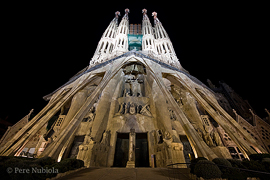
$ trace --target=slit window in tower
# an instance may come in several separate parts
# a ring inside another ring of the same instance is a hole
[[[107,52],[108,44],[108,42],[107,41],[104,51],[105,54]]]
[[[100,53],[103,47],[104,43],[103,41],[100,47],[99,51]]]
[[[111,38],[112,31],[110,31],[110,33],[109,37]]]
[[[111,44],[110,47],[109,53],[111,53],[113,48],[113,44]]]
[[[162,44],[164,52],[167,53],[166,50],[165,46],[163,45],[165,44]]]

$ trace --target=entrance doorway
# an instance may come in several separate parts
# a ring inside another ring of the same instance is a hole
[[[85,136],[75,136],[75,137],[73,141],[72,147],[69,153],[69,156],[67,157],[71,158],[75,158],[75,160],[77,156],[79,151],[79,147],[84,141]]]
[[[128,161],[129,147],[129,133],[117,133],[117,137],[115,153],[114,160],[114,167],[126,167],[127,161]]]
[[[138,167],[149,167],[149,157],[148,146],[147,133],[136,133],[135,157],[135,166]]]
[[[189,163],[192,161],[190,160],[196,158],[194,157],[194,153],[187,137],[188,136],[183,135],[179,135],[181,141],[183,145],[183,151],[185,159],[186,164],[187,163]]]

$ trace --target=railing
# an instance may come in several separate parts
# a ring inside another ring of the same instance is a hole
[[[194,175],[190,174],[190,169],[188,168],[183,168],[183,165],[185,165],[188,167],[193,163],[174,163],[176,164],[171,164],[167,165],[168,172],[168,176],[170,180],[189,179],[196,179],[198,178]],[[246,169],[241,168],[224,166],[225,165],[212,164],[222,168],[227,168],[227,172],[239,172],[243,175],[250,176],[246,178],[248,179],[246,180],[253,179],[258,179],[253,177],[259,177],[260,179],[261,180],[270,180],[270,173],[266,172],[259,171]],[[205,163],[208,165],[209,165],[209,163]],[[202,179],[204,178],[200,178],[200,180]],[[233,174],[232,175],[233,177]]]

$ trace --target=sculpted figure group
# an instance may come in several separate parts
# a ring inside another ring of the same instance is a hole
[[[148,104],[143,105],[145,106],[139,105],[135,104],[137,103],[131,102],[127,102],[129,103],[123,103],[119,105],[119,111],[115,114],[118,115],[126,114],[128,113],[132,115],[136,114],[140,114],[148,116],[151,116],[150,109],[150,105]]]

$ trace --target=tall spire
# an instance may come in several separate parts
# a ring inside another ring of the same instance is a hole
[[[181,65],[177,57],[172,44],[168,35],[159,19],[157,17],[157,12],[153,12],[152,15],[154,18],[154,25],[155,23],[154,29],[155,33],[154,33],[156,41],[155,46],[156,44],[156,49],[159,55],[159,57],[163,62],[175,67],[186,72],[187,72]]]
[[[125,14],[123,18],[126,18],[128,21],[128,13],[130,13],[130,11],[127,7],[125,10]]]
[[[154,53],[154,54],[158,54],[157,53],[155,45],[155,40],[154,35],[153,28],[147,15],[147,9],[143,9],[142,11],[143,15],[142,26],[142,32],[143,36],[142,41],[142,49],[143,51],[147,51],[150,56]]]
[[[128,8],[125,9],[125,14],[122,19],[117,30],[116,37],[115,36],[115,41],[114,46],[115,44],[115,49],[113,51],[113,55],[117,56],[122,54],[128,51],[128,36],[127,36],[129,32],[129,26],[128,13],[130,12]]]
[[[145,9],[142,9],[143,17],[143,19],[148,18],[147,13],[147,9],[143,8]]]
[[[115,13],[115,18],[119,19],[118,18],[120,15],[120,13],[121,12],[117,11]]]
[[[111,21],[109,25],[103,34],[99,42],[96,50],[93,57],[90,62],[89,68],[90,68],[105,61],[110,58],[110,55],[112,51],[114,48],[114,40],[116,36],[117,27],[118,21],[118,17],[120,16],[120,12],[116,10],[115,14],[115,18]]]
[[[155,12],[152,12],[152,15],[154,19],[154,22],[155,24],[160,22],[158,18],[157,17],[157,12],[153,11]]]
[[[115,12],[115,17],[105,31],[102,37],[105,37],[114,38],[116,34],[116,30],[118,22],[118,17],[120,16],[120,12],[118,11]]]

